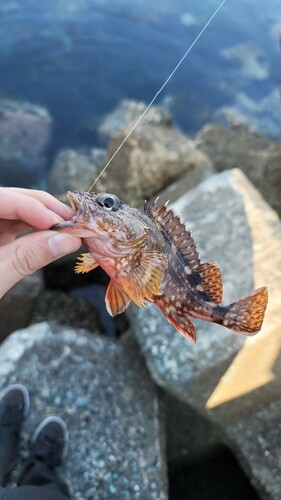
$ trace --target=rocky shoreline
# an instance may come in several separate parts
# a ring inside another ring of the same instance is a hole
[[[197,322],[198,342],[192,346],[172,328],[154,306],[141,309],[131,307],[119,326],[107,324],[100,307],[107,279],[94,273],[86,277],[64,276],[65,270],[73,266],[75,255],[27,279],[13,289],[0,303],[2,323],[1,339],[7,338],[0,346],[1,386],[17,380],[28,384],[34,405],[28,429],[41,417],[43,411],[64,415],[71,432],[71,450],[64,470],[76,500],[115,498],[168,499],[167,462],[185,460],[191,463],[225,444],[234,454],[261,498],[275,500],[280,498],[281,378],[281,256],[281,139],[272,141],[239,124],[229,128],[209,123],[192,139],[175,128],[167,110],[154,107],[135,130],[94,189],[112,191],[128,203],[141,207],[144,200],[159,195],[162,201],[169,199],[196,238],[202,260],[218,262],[222,270],[224,287],[224,303],[229,303],[262,285],[269,286],[269,304],[262,332],[250,340],[234,334],[218,326]],[[49,175],[50,192],[64,200],[67,189],[86,190],[127,134],[132,124],[143,111],[143,104],[127,101],[101,124],[100,133],[107,145],[107,149],[98,148],[60,151],[56,157]],[[192,421],[192,433],[187,431],[185,420],[193,412],[199,418]],[[176,432],[169,432],[169,445],[165,453],[165,414],[167,430],[176,427]],[[97,299],[93,286],[102,286]],[[0,166],[4,154],[0,140]],[[44,157],[47,141],[41,143]],[[174,405],[177,409],[177,416],[170,410]],[[105,338],[108,331],[113,338]]]

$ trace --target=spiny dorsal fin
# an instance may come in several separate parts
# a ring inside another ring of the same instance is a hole
[[[105,298],[106,306],[107,310],[112,317],[123,312],[128,306],[130,302],[130,299],[124,290],[120,287],[116,286],[112,279],[111,280],[107,289]]]
[[[157,205],[158,197],[150,206],[145,206],[145,213],[151,218],[158,223],[166,236],[175,246],[185,265],[189,266],[192,271],[196,271],[200,265],[200,261],[194,240],[190,232],[186,228],[185,224],[183,224],[178,216],[174,214],[173,209],[167,210],[168,201],[158,209]]]
[[[221,270],[218,265],[214,262],[210,263],[201,264],[197,271],[201,279],[201,284],[204,290],[207,294],[209,298],[217,304],[221,304],[223,295]]]

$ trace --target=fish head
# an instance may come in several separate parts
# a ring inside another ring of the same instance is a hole
[[[67,196],[71,206],[76,213],[72,220],[63,222],[58,224],[53,227],[54,230],[62,231],[81,238],[88,248],[93,248],[95,252],[105,255],[117,256],[116,254],[123,255],[129,253],[131,247],[135,247],[136,243],[142,241],[147,235],[147,228],[145,222],[139,217],[140,212],[122,202],[116,195],[109,193],[93,193],[76,191],[72,192],[68,191]]]

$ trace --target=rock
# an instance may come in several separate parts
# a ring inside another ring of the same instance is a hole
[[[98,129],[101,139],[101,141],[107,143],[114,138],[117,132],[131,124],[132,127],[145,111],[147,104],[143,102],[130,99],[123,99],[116,108],[103,119]],[[172,117],[168,109],[164,106],[151,106],[142,119],[142,123],[146,123],[158,125],[169,126],[172,124]]]
[[[260,189],[266,199],[271,205],[278,213],[281,218],[281,195],[280,197],[281,189],[281,171],[280,167],[281,163],[281,138],[276,142],[272,143],[268,150],[268,158],[264,174],[263,182]]]
[[[0,184],[8,186],[13,185],[25,187],[37,186],[44,187],[44,180],[46,173],[47,150],[51,137],[52,119],[47,110],[41,107],[30,103],[7,100],[0,100]]]
[[[83,298],[78,297],[74,297],[66,293],[59,291],[44,290],[39,296],[31,316],[29,324],[45,321],[53,321],[59,324],[71,326],[73,328],[83,328],[91,332],[101,331],[101,326],[99,320],[99,315],[91,303]]]
[[[130,136],[113,160],[96,185],[96,191],[102,191],[113,192],[126,202],[139,207],[143,206],[144,200],[150,198],[185,173],[201,168],[210,168],[210,163],[207,157],[195,147],[194,142],[178,130],[165,127],[161,125],[157,126],[147,123],[141,123]],[[128,133],[129,129],[125,127],[110,144],[107,155],[107,160],[110,159]]]
[[[220,125],[210,124],[204,127],[199,133],[196,138],[196,146],[207,155],[208,155],[217,171],[234,168],[241,168],[260,191],[273,208],[281,215],[281,172],[280,168],[281,156],[281,139],[276,142],[268,139],[252,131],[247,127],[242,125],[231,128],[226,128]]]
[[[0,348],[0,374],[2,387],[17,381],[27,385],[31,395],[31,412],[25,425],[25,440],[44,415],[57,414],[64,418],[68,426],[70,437],[70,447],[67,460],[61,472],[70,487],[72,498],[76,500],[99,500],[112,498],[133,499],[167,499],[167,485],[162,442],[162,435],[156,389],[148,374],[143,361],[134,343],[129,338],[125,342],[115,343],[102,337],[89,337],[84,330],[76,331],[69,328],[55,330],[47,323],[41,323],[15,333],[8,338]]]
[[[264,462],[262,474],[258,470],[260,461],[250,449],[255,447],[251,439],[257,439],[260,425],[269,428],[276,425],[276,420],[271,420],[270,405],[281,399],[281,314],[281,226],[277,215],[265,202],[240,170],[235,169],[209,178],[176,202],[175,209],[193,232],[198,244],[202,261],[216,261],[221,265],[224,287],[224,304],[229,303],[243,296],[255,288],[266,284],[269,289],[269,302],[262,332],[255,337],[248,339],[216,325],[196,321],[198,340],[196,345],[190,344],[166,322],[162,314],[155,306],[151,305],[144,309],[131,310],[134,332],[141,346],[154,380],[181,401],[187,404],[219,426],[220,436],[235,452],[239,449],[243,459],[242,465],[250,472],[250,478],[261,493],[265,488],[270,498],[277,499],[275,492],[277,475],[280,482],[280,452],[273,434],[269,435],[268,449],[272,460]],[[265,421],[261,425],[257,415],[260,410]],[[267,470],[267,484],[263,482]],[[237,427],[239,432],[233,431]]]
[[[190,190],[215,173],[215,172],[212,166],[207,164],[203,164],[191,170],[186,174],[171,184],[165,189],[159,193],[159,207],[161,202],[164,203],[168,200],[173,203],[182,196],[184,195]]]
[[[55,195],[64,195],[68,190],[73,191],[78,190],[83,191],[87,191],[90,186],[91,180],[97,176],[105,156],[105,150],[98,148],[94,148],[90,149],[78,149],[80,150],[69,149],[63,150],[58,153],[55,160],[49,176],[49,191]]]
[[[12,332],[18,329],[26,327],[29,323],[31,316],[39,295],[43,287],[43,278],[41,270],[31,275],[24,278],[9,290],[0,301],[0,316],[1,320],[0,343]]]
[[[264,173],[268,157],[268,149],[272,142],[268,139],[250,130],[247,126],[241,125],[229,128],[216,124],[207,124],[200,130],[195,140],[196,146],[212,160],[214,167],[217,171],[222,171],[227,169],[238,168],[242,169],[255,185],[260,188],[264,179]]]

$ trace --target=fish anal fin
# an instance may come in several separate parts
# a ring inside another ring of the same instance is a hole
[[[210,263],[201,264],[197,270],[197,271],[200,276],[201,280],[201,284],[204,290],[210,299],[217,304],[221,304],[223,295],[223,289],[221,271],[217,263],[212,262]]]
[[[153,249],[151,250],[143,250],[132,255],[128,261],[122,263],[123,270],[123,274],[119,277],[121,285],[124,290],[134,303],[139,307],[143,307],[146,300],[150,300],[153,296],[162,295],[161,287],[165,270],[167,265],[167,258],[165,254]]]
[[[90,253],[85,253],[81,254],[77,259],[77,260],[76,264],[74,268],[75,273],[79,274],[80,273],[86,273],[94,269],[99,266],[99,263],[92,257]]]
[[[163,311],[168,321],[173,325],[176,330],[180,333],[187,339],[195,343],[196,341],[196,333],[195,328],[193,324],[186,315],[180,315],[175,312],[167,313]]]
[[[126,292],[115,284],[111,278],[111,280],[107,288],[105,300],[107,310],[111,316],[115,316],[123,312],[128,306],[130,302],[130,299]]]

